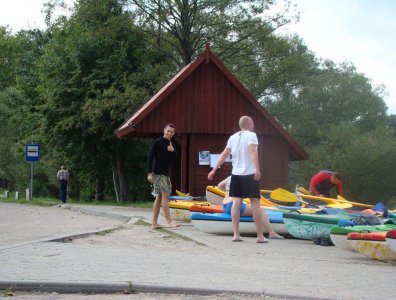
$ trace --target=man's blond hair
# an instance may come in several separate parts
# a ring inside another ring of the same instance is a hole
[[[253,122],[251,118],[252,117],[246,116],[242,116],[239,120],[239,127],[242,129],[247,129],[248,125],[249,127],[250,122]]]

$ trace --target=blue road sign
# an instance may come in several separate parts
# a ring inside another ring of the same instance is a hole
[[[26,154],[25,158],[26,162],[38,162],[40,159],[40,145],[38,144],[27,144],[26,147]]]

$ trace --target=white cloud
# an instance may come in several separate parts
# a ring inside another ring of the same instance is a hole
[[[44,0],[0,0],[0,26],[9,26],[9,28],[16,31],[20,29],[35,28],[45,28],[44,15],[41,11],[44,3],[47,2]]]
[[[396,63],[396,54],[394,50],[396,46],[396,39],[393,38],[396,31],[396,1],[390,0],[382,0],[378,1],[364,0],[291,0],[297,5],[297,9],[300,13],[300,22],[294,25],[290,25],[287,30],[298,34],[302,37],[308,48],[314,52],[318,57],[331,59],[337,63],[344,61],[352,62],[360,73],[364,73],[366,77],[370,78],[374,85],[384,84],[389,95],[384,99],[388,107],[388,113],[396,114],[396,76],[393,71],[393,67]]]

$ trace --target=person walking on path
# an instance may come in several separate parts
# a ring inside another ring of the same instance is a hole
[[[152,228],[157,229],[165,227],[177,227],[179,224],[174,223],[170,216],[169,203],[168,204],[170,194],[172,189],[171,181],[169,175],[170,166],[173,159],[178,155],[174,145],[173,137],[175,133],[175,126],[172,124],[167,124],[163,130],[163,136],[155,140],[149,153],[148,162],[148,174],[147,179],[153,186],[154,192],[156,196],[153,207],[153,215]],[[168,225],[160,225],[158,221],[161,206]]]
[[[230,200],[229,193],[231,177],[232,176],[228,176],[227,178],[222,181],[217,185],[219,189],[225,191],[225,196],[223,200],[223,209],[225,213],[231,215],[231,213],[233,202],[231,198]],[[264,228],[267,230],[269,239],[276,239],[283,240],[284,237],[275,232],[272,227],[267,214],[264,208],[261,208],[262,219]],[[252,206],[243,202],[242,201],[240,212],[242,216],[252,216],[253,213]]]
[[[324,170],[322,170],[316,174],[311,178],[310,185],[310,190],[313,195],[317,196],[321,196],[330,197],[330,191],[335,185],[337,188],[337,194],[342,196],[342,184],[341,177],[340,173]]]
[[[60,194],[60,200],[64,203],[66,203],[67,193],[67,188],[69,177],[69,173],[67,169],[63,166],[62,165],[60,169],[57,173],[57,179],[59,180]]]
[[[261,176],[258,159],[258,142],[257,135],[253,132],[254,128],[253,120],[248,116],[242,116],[239,121],[240,131],[235,133],[229,138],[226,146],[212,170],[208,175],[208,180],[213,180],[215,174],[217,170],[230,155],[232,155],[232,171],[229,196],[232,198],[233,203],[231,212],[234,234],[233,241],[237,242],[242,241],[239,229],[239,224],[241,213],[241,207],[243,198],[250,198],[251,202],[253,218],[256,226],[257,236],[257,243],[268,243],[263,234],[263,222],[259,199],[260,197],[260,188],[259,181]]]

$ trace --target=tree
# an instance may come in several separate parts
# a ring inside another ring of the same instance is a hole
[[[233,57],[241,57],[240,50],[245,49],[241,42],[249,40],[252,44],[258,39],[257,28],[260,33],[265,32],[268,36],[276,29],[290,22],[289,18],[285,17],[290,10],[290,5],[289,1],[284,1],[284,10],[273,15],[265,15],[269,8],[276,3],[272,0],[249,1],[233,0],[220,0],[216,1],[206,0],[185,0],[181,1],[167,0],[129,0],[133,11],[139,16],[134,21],[151,34],[155,33],[155,38],[151,40],[152,44],[171,58],[181,67],[190,63],[195,55],[204,48],[205,43],[212,43],[216,52],[223,61]]]
[[[321,69],[319,69],[312,75],[307,77],[303,85],[296,89],[286,97],[279,101],[267,102],[268,108],[300,143],[306,146],[318,145],[326,135],[329,129],[333,126],[345,122],[354,124],[363,132],[368,131],[379,126],[384,126],[386,122],[386,106],[383,99],[384,92],[383,87],[373,87],[369,79],[362,74],[358,73],[353,65],[349,64],[342,64],[338,66],[327,60]]]
[[[162,59],[146,44],[141,31],[131,23],[132,15],[122,9],[122,1],[110,0],[95,1],[91,0],[81,0],[76,5],[73,13],[70,18],[52,27],[50,43],[44,49],[44,55],[40,63],[41,85],[42,95],[46,100],[41,109],[43,119],[42,130],[49,144],[64,151],[71,169],[79,176],[74,181],[96,188],[83,190],[83,195],[94,195],[99,201],[114,183],[117,200],[137,199],[144,189],[136,185],[130,190],[129,181],[143,181],[142,164],[132,164],[137,168],[131,171],[126,166],[135,160],[141,161],[146,152],[143,144],[133,140],[117,140],[113,132],[125,119],[142,104],[157,86],[165,67]]]
[[[21,190],[28,186],[29,178],[29,166],[24,162],[25,150],[25,145],[34,141],[39,143],[40,139],[37,130],[40,122],[37,113],[37,108],[40,104],[40,98],[36,89],[38,84],[38,76],[36,72],[36,63],[41,54],[42,47],[47,41],[45,34],[38,30],[21,31],[14,35],[10,34],[5,28],[1,28],[0,41],[2,69],[0,80],[0,121],[1,125],[0,140],[0,177],[5,178],[11,183],[11,189]],[[49,193],[51,182],[46,181],[46,164],[41,164],[35,167],[36,178],[43,178],[43,180],[34,180],[37,185],[35,190],[45,195]]]

